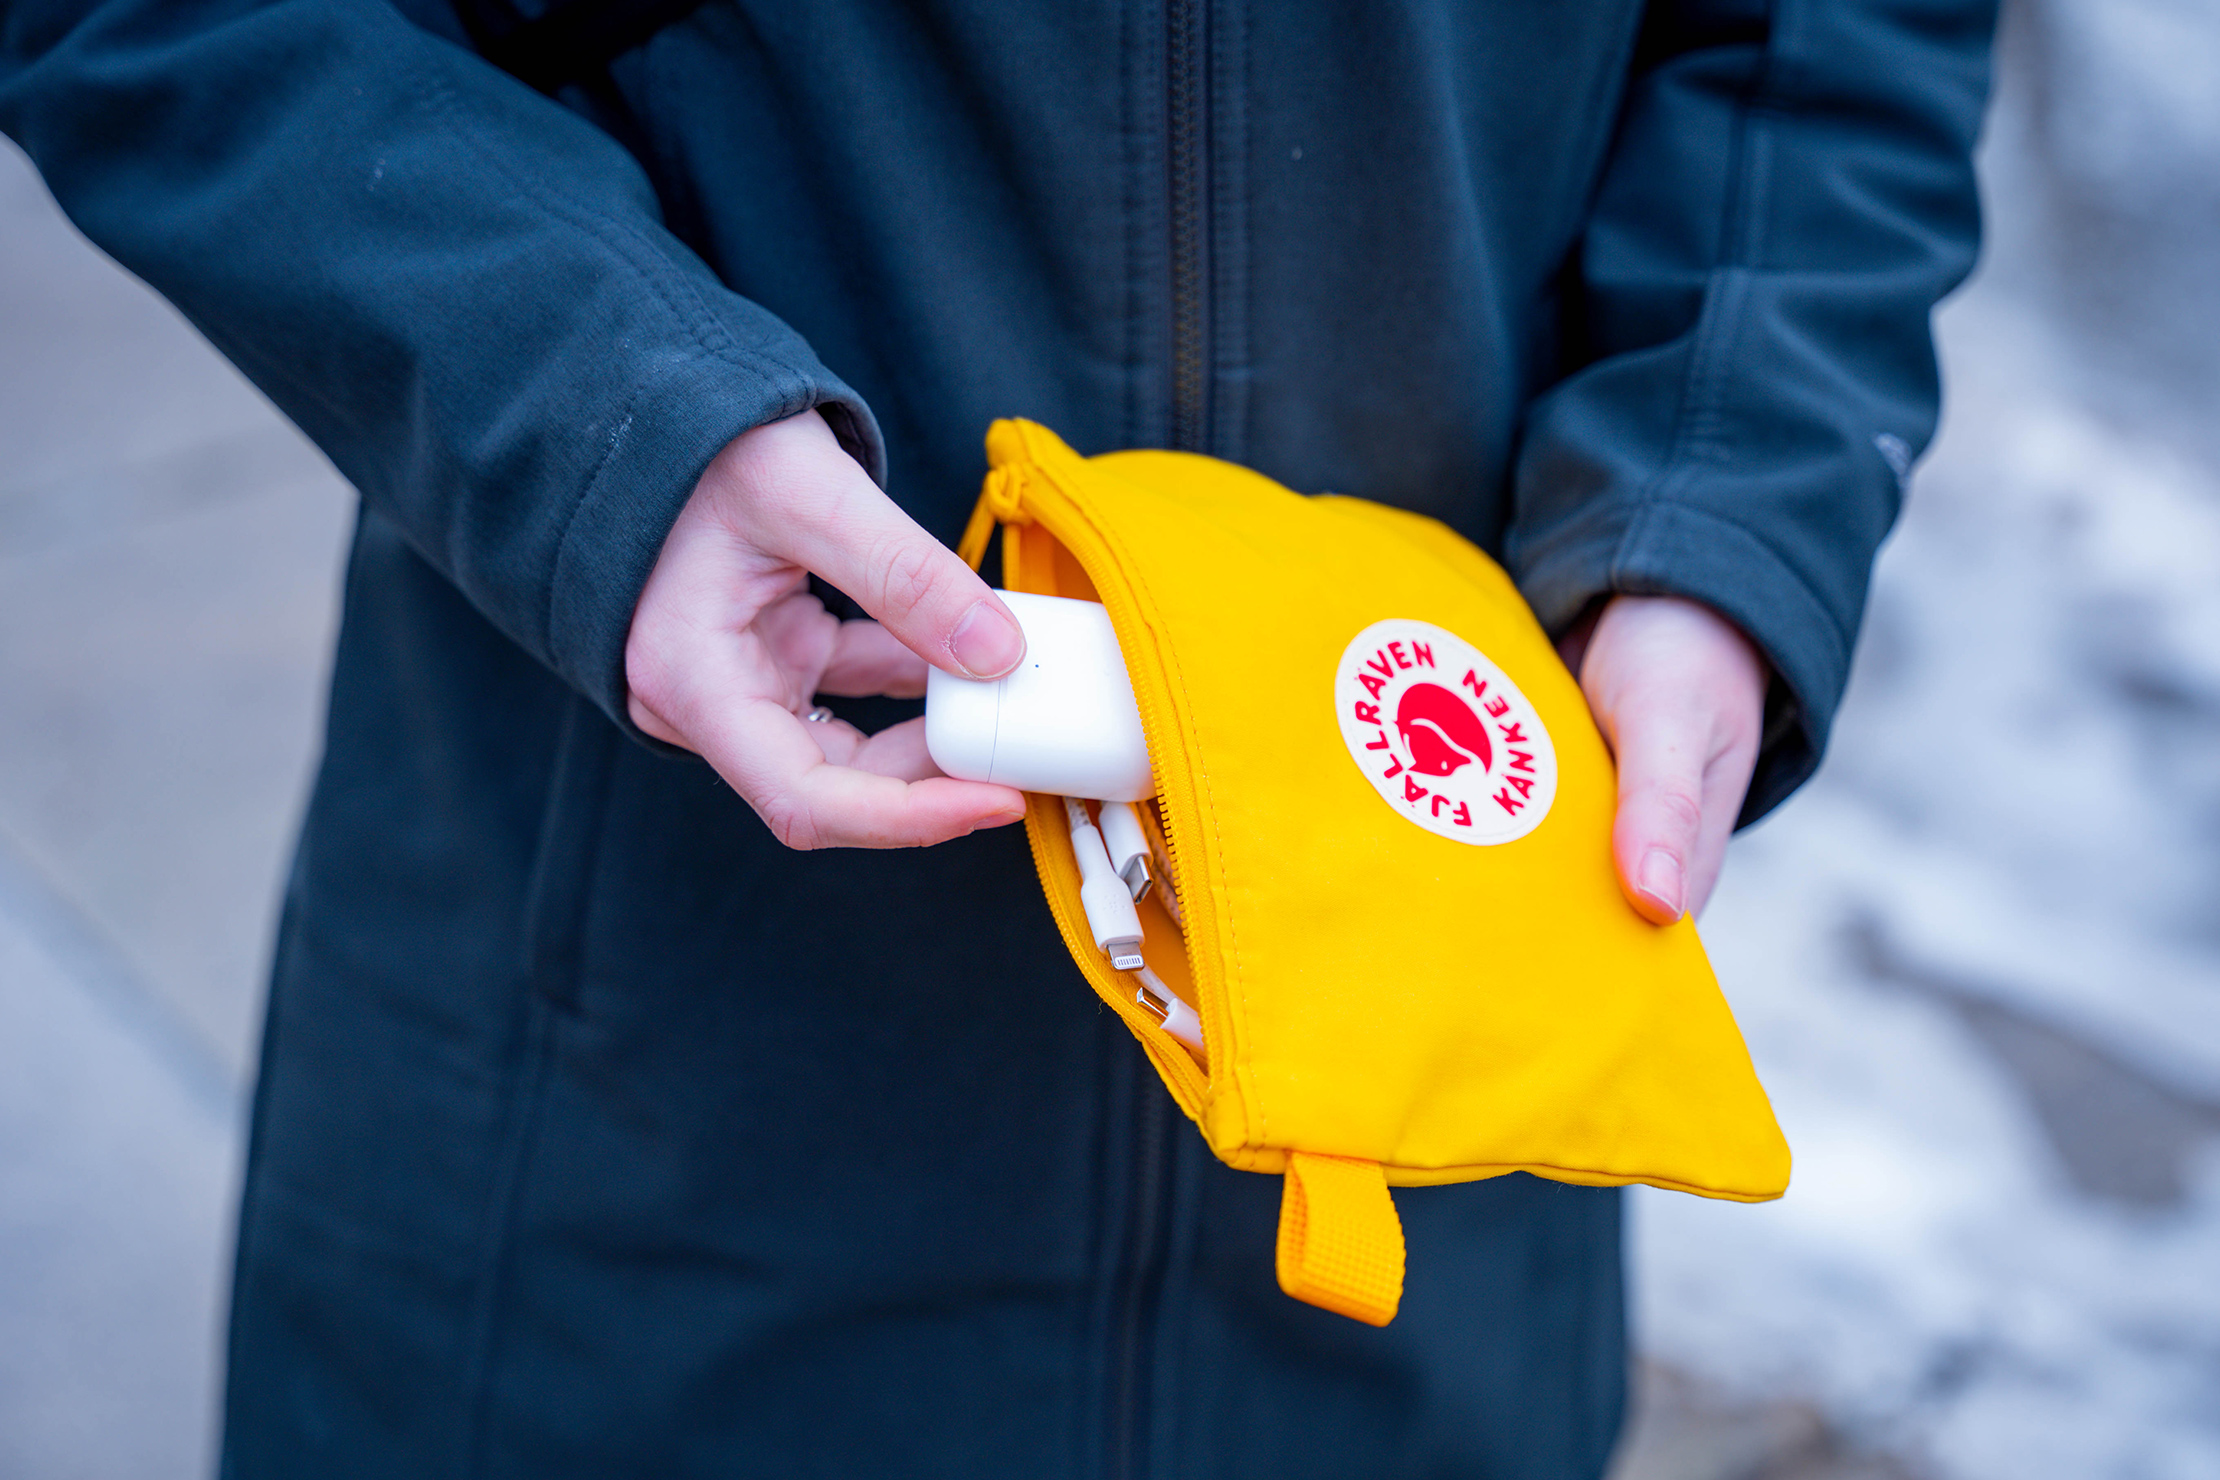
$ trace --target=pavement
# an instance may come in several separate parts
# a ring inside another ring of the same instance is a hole
[[[25,1480],[170,1480],[207,1471],[213,1441],[222,1299],[243,1122],[274,903],[318,734],[321,681],[335,618],[335,578],[352,496],[327,463],[165,303],[92,249],[62,219],[21,154],[0,140],[0,843],[0,1417],[0,1474]]]

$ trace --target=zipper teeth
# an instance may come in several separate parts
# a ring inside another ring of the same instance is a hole
[[[1167,58],[1168,126],[1172,302],[1172,395],[1170,445],[1181,450],[1202,451],[1206,393],[1203,336],[1204,273],[1202,224],[1204,215],[1203,120],[1205,83],[1200,0],[1166,0],[1169,43]]]
[[[1171,809],[1160,802],[1156,810],[1159,834],[1163,840],[1169,874],[1166,883],[1180,909],[1180,918],[1174,922],[1181,924],[1184,934],[1184,918],[1187,899],[1183,882],[1184,867],[1170,814]],[[1149,731],[1147,716],[1143,715],[1143,725],[1145,737]]]
[[[1203,989],[1204,961],[1215,957],[1206,947],[1214,943],[1214,919],[1181,846],[1188,818],[1198,806],[1190,791],[1185,766],[1166,768],[1173,774],[1157,776],[1159,819],[1173,873],[1172,887],[1178,890],[1183,921],[1181,932],[1199,1008],[1206,1010],[1212,994]],[[1152,755],[1184,754],[1184,747],[1168,727],[1151,684],[1135,684],[1136,705]],[[1109,582],[1125,612],[1127,630],[1142,631],[1138,599],[1119,581]],[[1108,595],[1104,582],[1089,572],[1099,595]],[[1210,1026],[1205,1023],[1205,1041],[1210,1042]],[[1212,1057],[1213,1069],[1220,1060]]]
[[[1206,884],[1181,842],[1191,825],[1199,825],[1200,804],[1184,761],[1186,747],[1169,718],[1152,682],[1159,665],[1129,663],[1137,707],[1152,756],[1180,756],[1181,764],[1158,767],[1158,811],[1185,922],[1182,933],[1207,1041],[1225,1042],[1226,1022],[1213,1008],[1214,993],[1205,987],[1205,978],[1215,981],[1217,965],[1215,914]],[[1083,567],[1121,634],[1141,637],[1148,631],[1139,597],[1121,575],[1106,538],[1089,519],[1078,499],[1046,467],[1035,467],[1043,483],[1054,490],[1059,507],[1045,510],[1035,501],[1029,510]],[[1210,1074],[1194,1071],[1204,1091],[1231,1054],[1212,1050]],[[1182,1048],[1170,1049],[1172,1060],[1193,1069]],[[1036,848],[1036,863],[1046,865]]]
[[[1120,1358],[1116,1375],[1115,1415],[1110,1473],[1114,1480],[1133,1480],[1147,1472],[1146,1417],[1150,1385],[1144,1348],[1151,1326],[1151,1294],[1162,1285],[1164,1253],[1162,1238],[1166,1192],[1164,1183],[1169,1154],[1167,1118],[1162,1099],[1151,1093],[1152,1087],[1144,1082],[1135,1138],[1135,1203],[1130,1212],[1131,1235],[1137,1254],[1126,1299],[1122,1304],[1116,1333]]]

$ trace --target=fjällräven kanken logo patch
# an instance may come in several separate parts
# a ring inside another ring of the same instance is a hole
[[[1442,837],[1479,846],[1506,843],[1527,835],[1546,817],[1554,798],[1557,772],[1554,749],[1537,713],[1517,687],[1475,647],[1443,628],[1412,619],[1389,619],[1369,625],[1351,641],[1341,658],[1333,686],[1337,717],[1349,753],[1384,802],[1414,823]]]

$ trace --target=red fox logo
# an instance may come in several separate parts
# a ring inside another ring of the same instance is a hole
[[[1414,619],[1390,618],[1372,623],[1349,640],[1332,687],[1341,738],[1357,768],[1384,803],[1415,826],[1451,842],[1483,846],[1514,842],[1532,832],[1550,812],[1557,782],[1556,753],[1539,714],[1504,671],[1479,650],[1448,629]]]
[[[1410,768],[1421,774],[1442,778],[1475,761],[1486,773],[1492,766],[1492,747],[1484,724],[1456,693],[1442,686],[1422,682],[1411,685],[1401,697],[1396,714],[1396,726],[1411,759]]]

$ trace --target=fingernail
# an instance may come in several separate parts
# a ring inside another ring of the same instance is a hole
[[[1655,902],[1677,920],[1683,911],[1683,875],[1679,859],[1663,848],[1653,848],[1644,856],[1636,882],[1638,891]]]
[[[968,676],[985,679],[1000,677],[1016,666],[1025,653],[1025,638],[1015,621],[992,600],[981,600],[973,605],[955,627],[948,641],[948,652]]]

